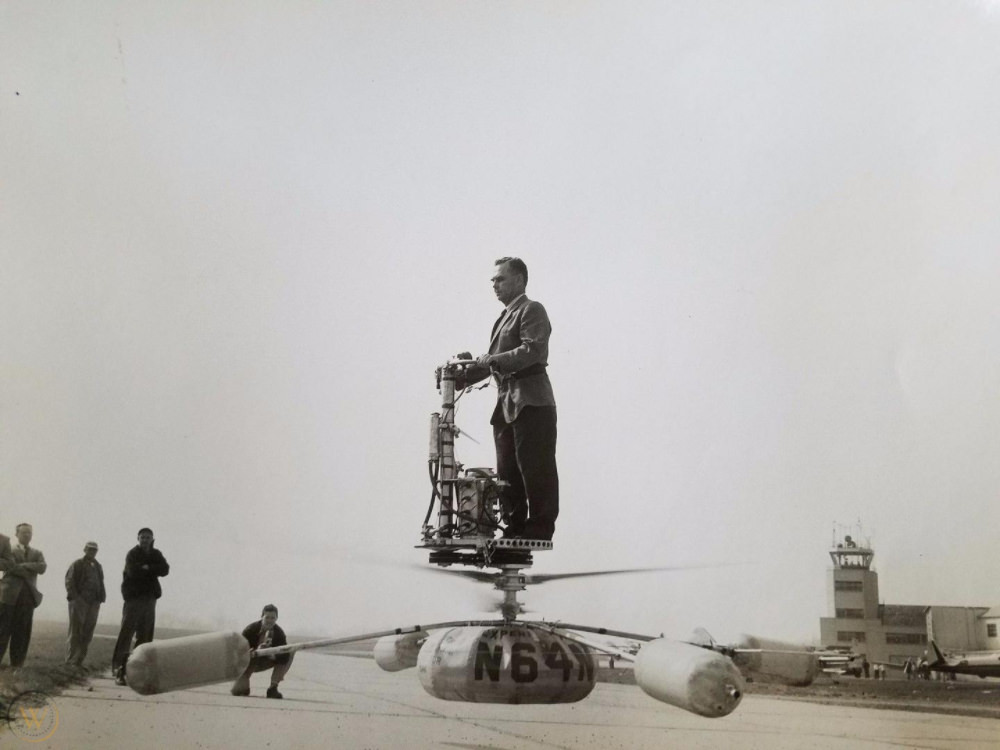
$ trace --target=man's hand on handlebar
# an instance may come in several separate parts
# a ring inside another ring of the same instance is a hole
[[[475,357],[469,352],[465,351],[454,355],[453,361],[473,363],[480,366],[489,368],[492,364],[494,360],[493,355],[485,354]]]

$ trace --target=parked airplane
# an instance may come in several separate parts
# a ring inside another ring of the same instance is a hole
[[[934,652],[935,660],[927,665],[930,670],[946,673],[974,675],[982,678],[989,677],[1000,677],[1000,652],[994,651],[985,651],[965,653],[956,653],[944,654],[932,639],[930,644]]]

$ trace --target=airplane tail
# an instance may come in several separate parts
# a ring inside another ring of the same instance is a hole
[[[935,659],[931,666],[939,664],[946,663],[946,660],[943,654],[933,639],[930,642],[930,646],[932,647],[935,657]]]

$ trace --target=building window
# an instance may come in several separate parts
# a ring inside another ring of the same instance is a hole
[[[885,635],[885,640],[887,644],[900,644],[923,645],[927,644],[927,638],[925,634],[917,633],[897,633],[887,632]]]
[[[843,580],[836,580],[834,583],[834,587],[836,591],[851,591],[858,592],[863,591],[863,581]]]
[[[865,632],[861,631],[838,631],[837,636],[837,640],[840,642],[857,642],[861,643],[865,642]]]
[[[864,614],[863,610],[859,609],[843,608],[845,609],[836,609],[835,613],[837,618],[842,619],[864,619]]]
[[[997,627],[996,623],[987,624],[987,636],[991,638],[997,637]]]

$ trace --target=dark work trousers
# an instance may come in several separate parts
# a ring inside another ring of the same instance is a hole
[[[152,641],[154,633],[156,597],[152,594],[124,601],[123,613],[120,631],[114,651],[112,666],[114,672],[125,665],[130,654],[132,637],[136,637],[136,646]]]
[[[273,657],[257,657],[251,658],[250,662],[240,677],[236,680],[231,689],[235,695],[250,690],[250,676],[257,672],[272,670],[270,684],[276,686],[282,681],[290,668],[294,657],[294,653],[286,655],[290,658],[282,664]]]
[[[13,668],[19,668],[24,665],[31,638],[35,601],[28,586],[23,584],[15,604],[0,604],[0,661],[6,651],[9,641],[10,649],[10,663]]]
[[[557,430],[555,406],[528,406],[523,408],[513,423],[507,423],[498,404],[492,420],[497,458],[497,477],[510,485],[502,494],[504,508],[508,515],[507,535],[519,534],[530,538],[551,539],[559,509],[558,477],[555,456]]]

